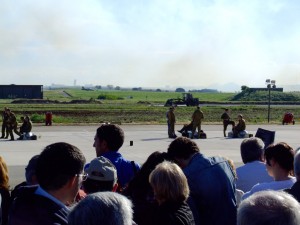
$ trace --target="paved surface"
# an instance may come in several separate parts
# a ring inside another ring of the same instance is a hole
[[[88,162],[96,156],[93,146],[94,136],[98,126],[34,126],[34,133],[38,136],[38,140],[34,141],[11,141],[0,138],[0,154],[7,163],[9,167],[10,181],[12,188],[18,183],[24,180],[24,170],[25,166],[33,155],[39,154],[44,147],[55,142],[67,142],[73,144],[82,150]],[[125,133],[125,142],[120,151],[126,158],[137,161],[142,164],[153,151],[167,151],[168,146],[172,140],[167,138],[167,127],[162,125],[121,125]],[[220,155],[233,160],[236,166],[242,165],[239,149],[242,139],[231,139],[222,137],[222,125],[204,125],[201,126],[207,134],[207,139],[199,139],[195,140],[199,146],[201,152],[208,156]],[[276,131],[275,142],[285,141],[295,149],[300,146],[299,135],[300,125],[247,125],[247,131],[255,135],[256,131],[259,127],[269,130]],[[182,126],[177,124],[175,129],[179,130]],[[133,141],[133,145],[130,147],[130,141]]]

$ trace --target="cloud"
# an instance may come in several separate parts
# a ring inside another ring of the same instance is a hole
[[[223,84],[233,82],[243,85],[254,86],[263,86],[266,78],[277,79],[278,85],[298,82],[300,50],[299,12],[300,4],[295,0],[286,1],[272,0],[234,1],[230,0],[200,1],[187,0],[159,1],[137,1],[81,0],[49,1],[18,0],[14,2],[4,0],[0,7],[0,63],[1,73],[6,73],[3,83],[14,83],[17,79],[19,83],[36,82],[40,84],[61,83],[72,84],[75,78],[78,84],[92,83],[101,85],[110,84],[122,86],[178,86],[191,85],[208,86],[215,83]]]

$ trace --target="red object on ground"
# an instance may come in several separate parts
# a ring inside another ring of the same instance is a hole
[[[47,112],[45,115],[45,124],[46,126],[50,125],[51,127],[52,123],[52,112]]]
[[[293,113],[288,112],[286,113],[285,113],[282,121],[282,125],[286,124],[293,123],[294,126],[295,122]]]

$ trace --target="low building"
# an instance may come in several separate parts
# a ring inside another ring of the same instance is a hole
[[[16,85],[12,84],[10,85],[0,85],[0,99],[15,99],[19,98],[32,99],[43,99],[43,85]]]

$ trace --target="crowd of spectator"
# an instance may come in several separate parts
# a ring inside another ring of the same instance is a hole
[[[125,158],[119,151],[124,143],[124,133],[120,126],[112,124],[103,124],[97,129],[94,140],[96,156],[93,160],[87,163],[84,155],[81,150],[71,144],[63,142],[50,144],[43,149],[40,154],[32,157],[25,169],[25,181],[16,186],[14,190],[10,190],[8,169],[4,159],[0,155],[0,225],[96,225],[100,224],[123,225],[233,225],[249,225],[284,224],[289,225],[300,224],[300,152],[295,151],[291,146],[286,143],[282,142],[265,146],[262,140],[256,137],[247,138],[242,141],[240,147],[241,157],[244,165],[236,168],[231,160],[220,156],[208,157],[201,153],[198,145],[192,140],[186,137],[179,137],[172,141],[166,151],[152,153],[142,165]]]

